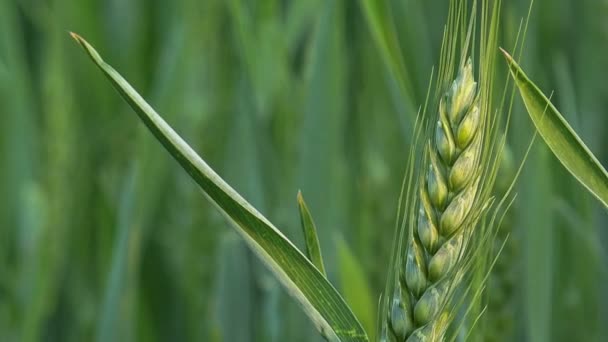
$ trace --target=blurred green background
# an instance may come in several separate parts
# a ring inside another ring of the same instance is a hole
[[[424,101],[432,66],[437,64],[447,5],[447,0],[372,0],[368,3],[389,6],[379,25],[394,26],[401,70],[386,62],[361,1],[351,0],[46,0],[0,0],[0,311],[0,341],[320,341],[311,323],[137,118],[68,35],[68,31],[78,32],[99,50],[224,178],[268,217],[299,247],[303,247],[295,195],[301,189],[316,221],[330,279],[353,306],[365,327],[373,334],[377,304],[389,258],[401,180],[405,167],[415,114]],[[510,274],[510,281],[495,277],[506,294],[498,309],[490,307],[474,338],[523,341],[605,341],[608,337],[608,219],[605,211],[560,165],[539,139],[533,148],[517,186],[518,197],[503,228],[511,235],[497,271]],[[525,69],[557,105],[605,166],[608,160],[608,81],[608,0],[536,0],[521,63]],[[517,98],[508,138],[516,164],[520,163],[534,131]],[[511,49],[530,2],[509,0],[503,3],[501,45]],[[502,79],[507,67],[499,60]]]

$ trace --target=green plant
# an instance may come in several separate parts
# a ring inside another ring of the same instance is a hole
[[[105,63],[96,50],[77,34],[72,33],[72,37],[77,41],[155,136],[204,191],[211,200],[234,226],[248,244],[269,267],[294,297],[298,299],[321,334],[328,339],[344,341],[368,341],[367,335],[354,315],[342,298],[324,276],[288,239],[209,167],[192,149],[112,67]]]
[[[67,29],[85,34],[87,38],[213,169],[285,235],[340,294],[371,341],[378,337],[379,321],[389,313],[377,299],[393,299],[385,287],[392,242],[407,242],[393,235],[400,181],[408,156],[419,170],[435,128],[438,102],[452,82],[461,62],[471,56],[476,81],[488,76],[479,70],[485,63],[479,53],[482,39],[480,1],[451,1],[466,10],[448,13],[448,1],[408,0],[322,0],[30,1],[0,1],[0,199],[0,341],[146,341],[313,342],[321,340],[314,325],[268,268],[222,215],[140,121],[129,116],[132,111],[66,33]],[[511,145],[515,162],[526,159],[506,200],[496,193],[474,231],[470,260],[461,264],[465,274],[445,307],[453,320],[443,340],[454,341],[604,341],[608,335],[606,300],[608,211],[592,192],[602,198],[608,141],[608,87],[603,70],[608,59],[607,1],[535,0],[529,27],[521,26],[531,0],[502,1],[498,39],[521,68],[499,60],[493,88],[496,98],[504,97],[513,114],[505,131],[495,107],[485,111]],[[412,184],[400,204],[399,229],[405,215],[415,221],[420,206],[405,202],[421,195]],[[474,4],[478,23],[471,27],[470,51],[462,53]],[[297,189],[302,189],[309,209],[299,211],[294,199]],[[453,63],[438,62],[450,57],[441,50],[442,35],[455,55]],[[521,50],[520,26],[530,43]],[[508,208],[494,219],[493,207]],[[504,312],[510,315],[509,325],[500,324]],[[519,85],[520,90],[501,86],[508,81]],[[433,80],[425,106],[430,72]],[[498,172],[495,189],[505,178]],[[498,48],[487,53],[501,58]],[[411,182],[421,179],[417,170]],[[576,179],[584,180],[589,193]]]
[[[505,50],[501,49],[507,61],[512,76],[520,92],[522,98],[530,116],[542,138],[555,155],[569,172],[591,193],[606,207],[608,207],[608,172],[601,164],[598,159],[589,149],[562,115],[550,101],[528,77],[511,56]]]
[[[467,20],[468,2],[455,0],[450,3],[447,29],[444,35],[437,86],[438,97],[430,97],[429,113],[437,113],[437,120],[424,109],[414,139],[421,138],[424,143],[412,145],[410,167],[404,182],[407,187],[405,203],[400,209],[393,259],[380,312],[383,318],[381,338],[385,340],[432,341],[445,339],[451,325],[457,331],[461,306],[465,305],[464,317],[469,315],[472,305],[482,292],[491,265],[478,259],[495,244],[496,214],[488,215],[493,204],[491,193],[504,138],[497,134],[504,102],[495,109],[492,97],[494,78],[494,53],[496,45],[500,0],[492,7],[485,1],[481,2],[480,27],[476,27],[477,2],[473,2],[471,19]],[[156,137],[220,209],[250,246],[270,268],[292,295],[297,298],[322,335],[329,340],[354,341],[367,341],[369,337],[349,307],[327,279],[315,225],[302,197],[298,196],[303,231],[306,238],[307,256],[303,254],[272,224],[220,178],[160,117],[115,70],[105,63],[94,49],[82,37],[72,34]],[[507,55],[512,74],[539,131],[553,151],[573,174],[605,204],[607,189],[607,173],[557,111]],[[401,53],[390,20],[381,19],[388,14],[385,7],[377,7],[367,0],[364,5],[375,39],[382,47],[381,52],[387,67],[396,71],[397,89],[409,103],[415,101],[409,74],[399,57]],[[477,29],[479,34],[478,84],[474,80],[473,62],[465,56],[474,54]],[[354,274],[359,265],[342,244],[343,262]],[[360,307],[369,308],[371,301],[367,299]],[[544,119],[548,107],[550,114],[547,126]],[[458,301],[455,294],[459,292],[467,293]],[[237,12],[242,9],[234,3],[232,9]],[[459,71],[456,79],[452,82],[455,69]],[[475,319],[467,327],[473,329]],[[364,279],[360,273],[355,278]]]
[[[492,123],[484,113],[491,107],[490,93],[491,79],[489,71],[494,59],[484,53],[495,44],[496,21],[499,5],[492,10],[484,1],[482,8],[482,21],[492,19],[490,25],[481,27],[487,41],[482,41],[480,74],[484,75],[479,92],[473,77],[473,62],[464,60],[472,31],[458,33],[468,42],[460,47],[462,54],[458,76],[445,95],[438,102],[439,119],[433,142],[424,147],[423,168],[418,185],[420,198],[413,204],[419,208],[417,224],[410,222],[404,261],[397,263],[405,269],[399,273],[402,284],[395,289],[405,289],[395,297],[389,318],[392,331],[397,338],[404,339],[410,335],[421,340],[442,340],[453,314],[449,306],[450,296],[466,275],[466,264],[472,254],[466,247],[473,241],[474,229],[488,205],[488,196],[495,172],[492,149],[496,141]],[[265,218],[228,185],[202,160],[112,67],[105,63],[98,53],[81,37],[72,33],[73,38],[78,42],[155,136],[229,219],[250,246],[270,268],[294,297],[298,299],[323,336],[330,340],[365,341],[368,337],[351,311],[326,278],[315,226],[301,195],[299,200],[303,231],[306,236],[308,259]],[[465,27],[466,1],[453,1],[450,5],[449,30],[445,38],[445,52],[441,63],[439,89],[443,89],[452,72],[456,51],[457,31]],[[471,26],[476,22],[472,15]],[[396,312],[401,307],[405,313]]]
[[[479,86],[474,80],[472,62],[465,59],[467,52],[471,51],[472,29],[476,25],[475,14],[469,22],[461,3],[452,1],[445,33],[437,89],[441,95],[437,101],[431,101],[430,111],[438,114],[429,117],[426,106],[423,111],[421,133],[414,137],[423,144],[421,160],[411,162],[407,178],[407,190],[401,225],[394,250],[392,272],[389,276],[382,310],[385,314],[381,335],[384,341],[435,341],[444,339],[452,322],[456,319],[463,304],[468,315],[484,287],[487,273],[491,267],[481,256],[492,248],[497,214],[486,216],[493,201],[491,194],[504,142],[496,130],[503,111],[504,101],[496,108],[493,100],[494,56],[500,1],[492,5],[481,1],[479,77]],[[455,81],[448,83],[456,56],[459,56],[459,71]],[[469,304],[455,297],[455,292],[472,292]],[[473,278],[470,273],[483,276]],[[455,327],[463,325],[462,320]]]
[[[450,320],[450,308],[446,307],[450,294],[459,284],[464,275],[457,267],[461,262],[479,217],[478,213],[484,200],[478,197],[478,188],[482,171],[481,158],[482,154],[483,126],[488,121],[477,105],[477,85],[473,78],[471,61],[459,70],[458,76],[445,96],[440,99],[438,121],[435,135],[425,149],[426,166],[422,167],[422,174],[416,186],[419,190],[417,220],[408,222],[407,246],[399,262],[399,281],[395,288],[388,319],[391,332],[397,340],[424,341],[442,340]]]

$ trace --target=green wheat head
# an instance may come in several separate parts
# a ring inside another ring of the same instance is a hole
[[[474,2],[470,8],[466,1],[451,1],[443,44],[437,86],[437,100],[427,99],[429,110],[422,113],[420,124],[415,134],[409,169],[404,181],[407,185],[404,208],[392,263],[393,270],[388,282],[382,310],[385,314],[380,337],[384,341],[439,341],[444,340],[461,304],[453,297],[456,290],[472,291],[474,296],[482,290],[480,284],[469,282],[470,270],[475,267],[475,272],[482,272],[477,256],[486,255],[486,251],[491,248],[492,224],[486,224],[486,217],[493,200],[492,191],[503,141],[497,131],[500,110],[493,109],[492,92],[498,11],[500,4],[489,5],[487,1]],[[475,68],[474,58],[469,57],[474,48],[477,24],[479,24],[478,56],[479,67]],[[472,11],[468,21],[466,13],[471,7]],[[474,77],[477,72],[479,81]]]
[[[405,262],[400,268],[399,279],[392,302],[389,317],[391,331],[399,341],[409,336],[409,340],[436,340],[443,336],[447,327],[449,312],[442,311],[450,292],[463,277],[455,267],[462,258],[465,242],[471,234],[478,218],[472,210],[475,204],[481,170],[480,166],[482,133],[480,125],[483,118],[476,103],[477,85],[473,79],[472,64],[468,61],[449,90],[439,103],[439,118],[433,142],[429,142],[425,150],[428,168],[419,181],[418,215],[417,220],[411,221],[406,249],[403,258]]]

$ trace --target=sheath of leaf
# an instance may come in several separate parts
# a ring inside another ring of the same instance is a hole
[[[477,85],[473,78],[472,65],[470,59],[459,71],[457,77],[439,101],[438,118],[434,135],[428,142],[424,150],[426,167],[422,168],[419,180],[417,217],[411,222],[406,246],[400,258],[399,278],[389,308],[385,341],[438,341],[442,339],[451,319],[447,303],[452,290],[462,278],[457,269],[473,227],[472,213],[478,189],[483,136],[481,127],[483,119],[477,103]]]

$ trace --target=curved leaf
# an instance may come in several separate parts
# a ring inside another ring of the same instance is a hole
[[[572,175],[581,183],[599,200],[608,208],[608,173],[605,169],[551,102],[527,76],[520,67],[508,53],[501,49],[507,60],[511,74],[519,90],[527,110],[539,133],[554,154]]]
[[[209,198],[232,224],[248,244],[273,272],[292,296],[298,299],[304,309],[322,335],[333,341],[368,341],[367,335],[359,322],[343,299],[335,289],[303,254],[271,223],[233,189],[207,165],[204,161],[151,107],[129,84],[120,74],[102,60],[96,50],[77,34],[72,33],[73,38],[78,42],[155,136],[204,191]]]

